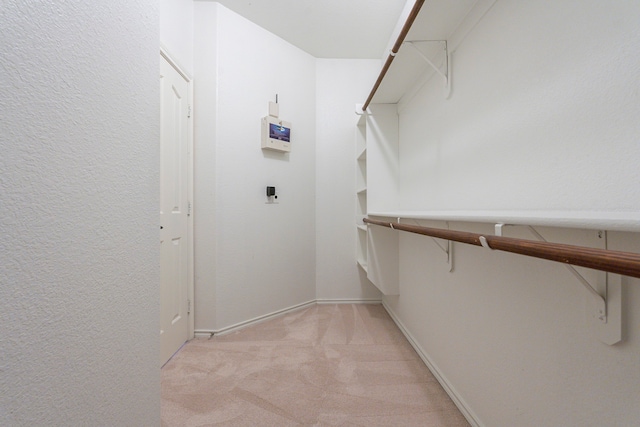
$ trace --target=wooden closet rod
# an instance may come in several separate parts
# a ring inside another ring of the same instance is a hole
[[[425,0],[416,0],[416,1],[389,55],[367,99],[362,108],[362,112],[366,110],[379,87],[402,44],[406,36],[414,22]]]
[[[490,249],[504,251],[599,270],[633,277],[640,278],[640,254],[625,252],[591,248],[548,242],[543,242],[489,235],[485,235],[467,232],[418,226],[374,220],[365,217],[364,222],[369,224],[382,226],[394,229],[478,246],[482,246],[481,237],[484,239]]]

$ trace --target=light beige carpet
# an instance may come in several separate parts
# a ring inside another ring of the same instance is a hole
[[[381,305],[314,305],[307,308],[225,335],[189,341],[162,369],[162,426],[444,426],[449,427],[468,426],[467,422],[409,344]]]

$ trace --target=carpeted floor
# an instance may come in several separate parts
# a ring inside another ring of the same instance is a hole
[[[467,422],[403,336],[381,305],[342,305],[316,305],[225,335],[191,341],[162,368],[162,426],[444,426],[449,427],[468,426]]]

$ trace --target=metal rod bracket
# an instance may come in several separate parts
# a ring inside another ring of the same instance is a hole
[[[483,247],[490,250],[493,250],[488,243],[488,242],[485,236],[481,236],[480,235],[479,240],[482,246]]]

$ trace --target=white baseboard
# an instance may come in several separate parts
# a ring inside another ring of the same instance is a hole
[[[195,330],[194,333],[195,338],[209,338],[214,335],[220,335],[232,332],[280,316],[302,309],[315,304],[382,304],[382,299],[317,299],[296,305],[245,321],[237,323],[233,325],[216,330],[200,329]]]
[[[433,374],[441,385],[470,424],[475,427],[483,427],[483,425],[478,419],[477,415],[473,412],[438,368],[424,351],[408,330],[403,324],[398,317],[383,300],[382,302],[383,306],[395,323],[405,336],[414,349],[425,364]]]
[[[232,332],[248,326],[257,324],[262,322],[297,310],[302,309],[315,304],[315,299],[307,302],[299,304],[254,318],[219,329],[215,330],[195,330],[195,337],[210,337],[214,335],[220,335]]]
[[[370,299],[316,299],[316,304],[382,304],[382,298],[372,298]]]

